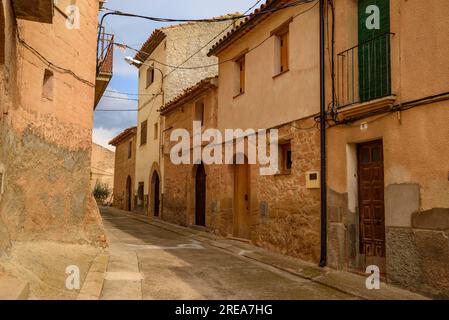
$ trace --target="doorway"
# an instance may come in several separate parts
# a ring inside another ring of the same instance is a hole
[[[384,196],[384,175],[383,152],[383,142],[380,140],[367,143],[359,144],[357,149],[358,159],[359,226],[360,240],[360,252],[362,259],[363,267],[371,265],[379,266],[381,273],[385,273],[385,219]]]
[[[204,165],[202,162],[197,168],[195,178],[195,224],[199,226],[206,226],[206,175]]]
[[[160,179],[158,173],[154,170],[152,177],[152,181],[153,199],[153,205],[152,207],[154,216],[157,217],[159,216],[160,206]]]
[[[130,176],[127,177],[126,188],[125,205],[125,209],[128,211],[132,211],[132,181]]]
[[[234,208],[233,231],[233,235],[236,237],[246,239],[250,239],[250,192],[249,183],[250,179],[249,170],[249,166],[245,158],[245,164],[238,164],[234,166]]]

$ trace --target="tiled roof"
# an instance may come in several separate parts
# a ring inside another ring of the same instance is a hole
[[[251,30],[258,24],[263,21],[273,13],[258,15],[259,12],[275,8],[278,6],[290,1],[291,0],[268,0],[263,4],[250,15],[242,20],[234,26],[235,27],[213,45],[208,54],[210,56],[215,55],[227,47],[232,43],[244,35]]]
[[[211,88],[217,88],[217,81],[218,77],[210,77],[202,80],[193,86],[184,90],[183,92],[173,99],[167,103],[159,110],[162,116],[172,111],[182,104],[190,101],[199,95]]]
[[[137,127],[132,127],[125,130],[109,142],[109,145],[117,146],[119,144],[124,140],[129,137],[136,134],[137,132]]]
[[[162,29],[158,29],[154,30],[150,37],[148,38],[141,48],[139,52],[135,55],[134,59],[143,62],[148,59],[148,58],[152,53],[166,37],[166,34],[163,32],[164,28],[160,28]]]

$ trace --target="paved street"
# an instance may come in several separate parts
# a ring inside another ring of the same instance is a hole
[[[252,260],[236,254],[232,254],[189,237],[133,218],[113,208],[102,209],[102,214],[110,245],[109,250],[110,256],[101,299],[352,299],[355,297],[344,293]]]

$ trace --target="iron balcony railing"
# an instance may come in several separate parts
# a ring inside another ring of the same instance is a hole
[[[97,62],[97,74],[108,74],[112,75],[113,69],[113,63],[114,41],[114,35],[105,33],[103,26],[99,30],[99,39],[98,43]]]
[[[395,34],[389,33],[385,33],[366,42],[346,50],[337,55],[337,103],[338,107],[342,107],[377,99],[391,95],[391,37]]]

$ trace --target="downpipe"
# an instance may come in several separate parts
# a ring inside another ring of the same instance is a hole
[[[326,114],[325,79],[325,0],[320,0],[320,75],[320,151],[321,173],[320,177],[321,183],[321,236],[320,259],[319,267],[325,267],[327,264],[327,180],[327,173],[326,132]]]

